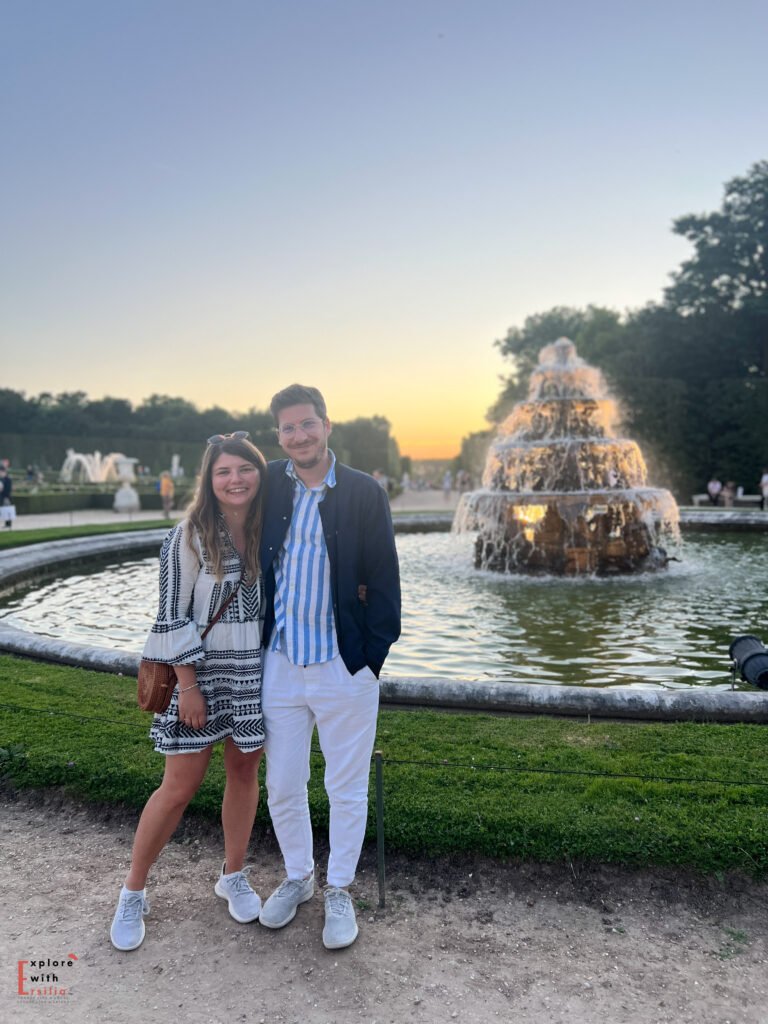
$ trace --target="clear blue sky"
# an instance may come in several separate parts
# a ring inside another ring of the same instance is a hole
[[[387,414],[405,453],[454,452],[463,433],[481,427],[505,367],[491,343],[528,315],[558,304],[605,304],[621,310],[655,300],[689,247],[669,231],[674,216],[719,207],[723,183],[766,155],[768,7],[763,0],[737,0],[726,6],[691,2],[567,2],[279,0],[4,0],[0,35],[2,219],[0,320],[3,386],[34,392],[78,390],[138,400],[156,391],[229,408],[266,407],[273,391],[295,379],[323,388],[333,417]]]

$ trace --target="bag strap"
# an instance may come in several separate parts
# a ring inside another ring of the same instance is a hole
[[[236,595],[245,577],[245,569],[241,576],[231,594],[223,603],[218,610],[216,614],[210,621],[207,627],[201,635],[201,640],[205,638],[212,628],[220,619],[226,609],[231,603]]]

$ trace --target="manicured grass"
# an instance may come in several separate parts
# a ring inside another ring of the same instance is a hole
[[[0,550],[20,546],[26,546],[37,543],[103,534],[156,529],[164,527],[171,528],[174,523],[164,519],[157,520],[98,524],[84,524],[80,526],[51,527],[38,529],[0,530]]]
[[[591,861],[641,866],[678,865],[714,872],[738,868],[760,877],[768,872],[768,732],[763,726],[592,723],[563,719],[382,711],[377,742],[384,755],[385,828],[387,849],[431,855],[480,853],[505,860]],[[150,718],[135,707],[134,680],[3,656],[0,660],[0,702],[37,709],[32,713],[2,709],[0,767],[18,787],[58,787],[87,800],[141,807],[160,780],[164,758],[154,753],[146,735]],[[217,818],[224,778],[219,750],[191,812]],[[328,808],[322,785],[322,757],[314,756],[310,797],[313,820],[320,828],[327,826]],[[66,712],[108,719],[117,725],[56,716]],[[269,825],[265,799],[259,811],[257,830]],[[372,799],[368,834],[375,835]],[[704,781],[660,781],[664,777]]]
[[[468,849],[493,856],[545,861],[584,860],[642,866],[657,864],[682,865],[713,871],[736,867],[761,875],[768,870],[768,734],[763,727],[677,723],[656,725],[582,722],[547,718],[521,719],[427,713],[381,716],[378,743],[394,759],[458,761],[470,767],[460,769],[389,764],[386,768],[387,834],[393,845],[432,854]],[[765,786],[722,785],[713,780],[764,781]],[[710,780],[692,783],[660,781],[664,778]],[[407,729],[407,743],[403,743],[401,724]]]

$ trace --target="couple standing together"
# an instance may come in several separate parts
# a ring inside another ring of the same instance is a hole
[[[214,743],[223,741],[226,780],[222,806],[225,858],[214,893],[227,900],[230,915],[241,924],[256,920],[270,929],[286,926],[315,891],[313,842],[307,795],[311,738],[316,724],[325,762],[325,785],[331,807],[323,943],[329,950],[349,946],[359,933],[349,887],[355,876],[366,827],[369,770],[376,730],[381,666],[400,631],[399,573],[388,501],[375,479],[337,462],[327,443],[331,428],[323,397],[316,388],[295,384],[274,395],[271,405],[279,443],[287,458],[267,464],[244,432],[210,438],[203,459],[199,486],[186,518],[169,534],[161,551],[159,612],[143,653],[148,659],[174,664],[178,680],[168,710],[154,719],[150,735],[157,751],[166,755],[163,780],[146,805],[138,824],[131,861],[109,934],[118,950],[136,949],[145,938],[146,877],[203,780]],[[284,860],[286,877],[262,906],[243,869],[258,802],[258,768],[266,750],[269,811]],[[223,607],[223,614],[204,637],[205,628]]]

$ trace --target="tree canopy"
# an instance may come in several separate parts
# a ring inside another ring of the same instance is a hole
[[[87,450],[94,445],[104,450],[111,439],[119,439],[120,443],[150,442],[174,443],[178,450],[182,444],[189,460],[195,458],[208,436],[245,429],[249,432],[254,443],[269,456],[279,455],[271,413],[253,408],[244,413],[227,411],[218,405],[202,410],[183,398],[153,394],[134,407],[129,400],[112,397],[91,401],[84,392],[44,393],[28,398],[21,392],[0,388],[0,434],[6,447],[18,434],[27,436],[23,457],[12,450],[0,452],[15,462],[28,461],[27,453],[32,449],[27,434],[66,439],[68,445],[81,437]],[[393,474],[399,473],[399,453],[396,442],[390,435],[390,422],[382,416],[372,416],[334,425],[333,439],[339,458],[368,473],[377,468]],[[64,455],[64,444],[41,444],[36,461],[59,465]],[[138,451],[151,451],[153,446],[143,443]]]
[[[744,177],[736,177],[727,183],[721,209],[708,214],[689,214],[675,219],[673,231],[685,238],[694,246],[694,255],[684,262],[674,276],[674,282],[666,291],[666,303],[683,315],[716,311],[733,312],[751,310],[765,315],[768,311],[768,160],[756,162]]]

